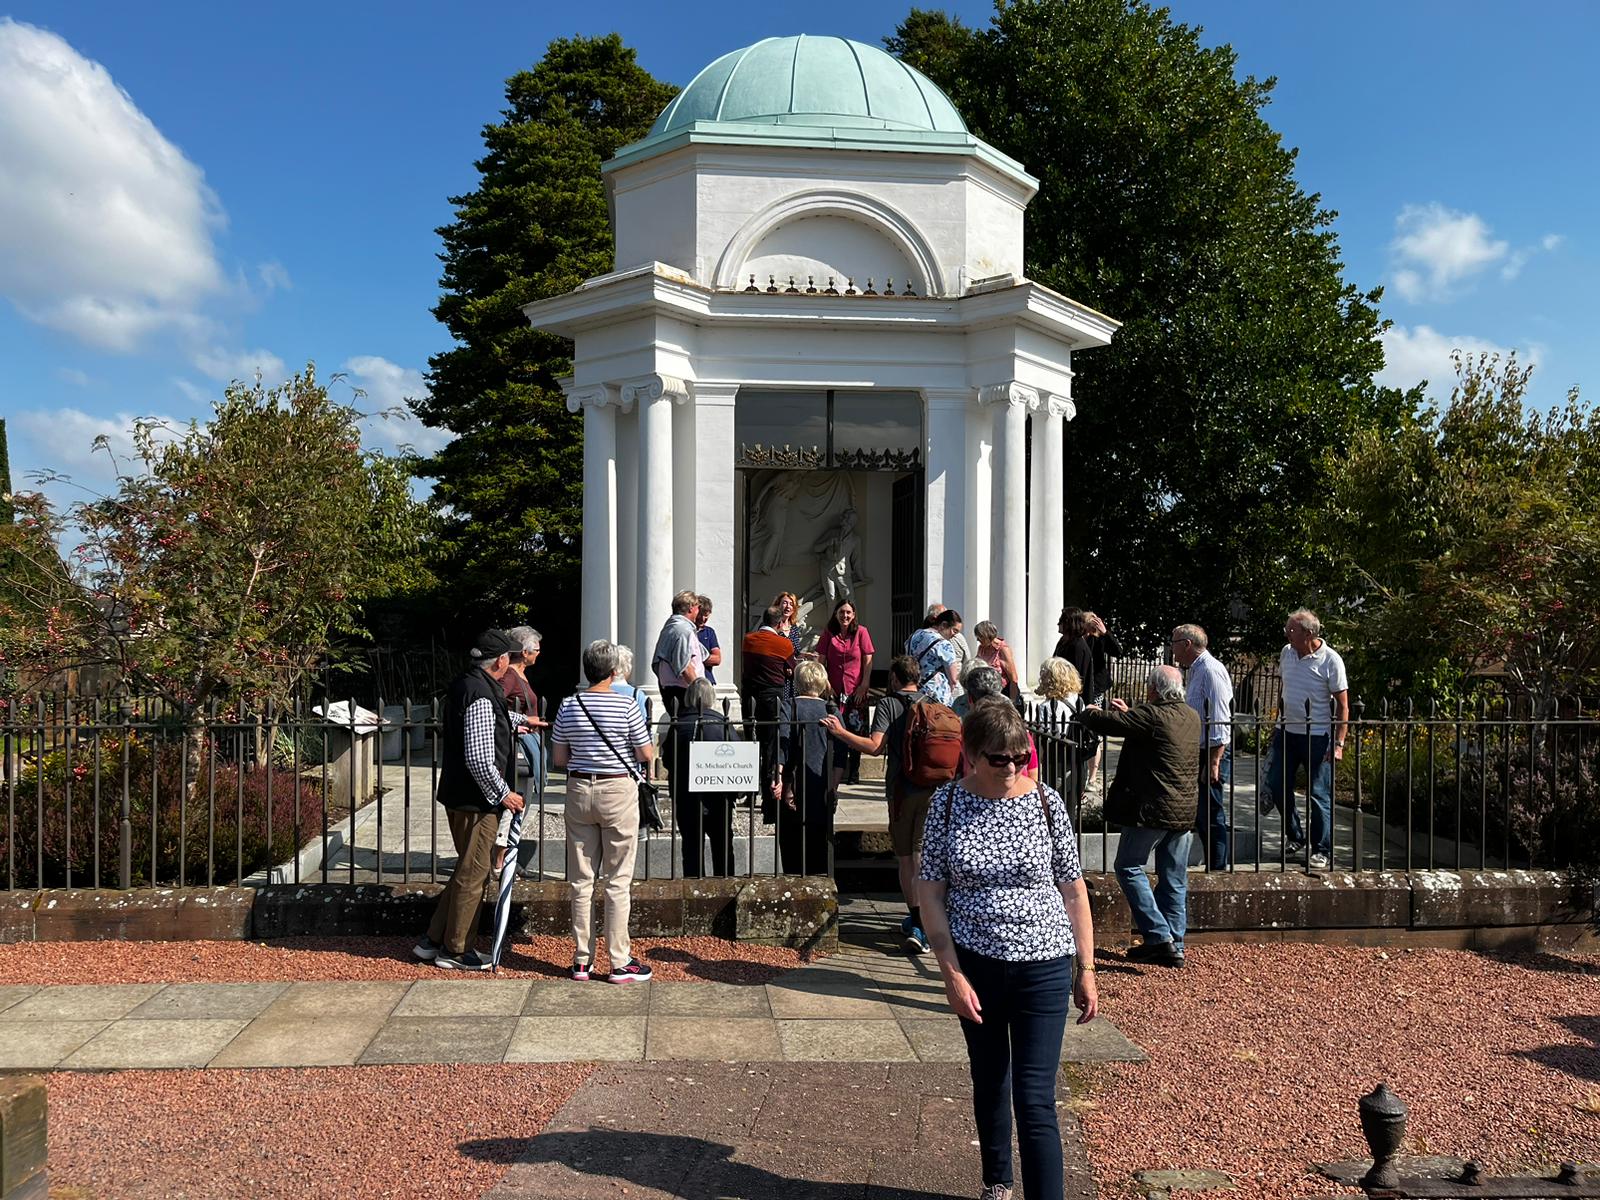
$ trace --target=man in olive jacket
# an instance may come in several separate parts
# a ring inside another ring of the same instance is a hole
[[[1116,775],[1106,795],[1105,819],[1121,827],[1114,869],[1143,942],[1128,952],[1129,960],[1180,968],[1184,963],[1188,864],[1200,782],[1200,716],[1187,704],[1184,682],[1178,668],[1164,665],[1153,670],[1147,680],[1147,703],[1131,708],[1118,699],[1111,700],[1113,712],[1088,707],[1075,717],[1094,732],[1124,739]],[[1154,851],[1158,881],[1153,891],[1144,866]]]

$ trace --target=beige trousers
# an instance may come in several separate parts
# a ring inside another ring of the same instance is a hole
[[[631,885],[638,846],[639,817],[637,783],[630,777],[596,779],[568,777],[565,808],[568,877],[570,882],[575,961],[588,964],[594,962],[596,937],[593,918],[593,894],[597,875],[604,875],[604,925],[610,961],[617,968],[632,960],[628,928],[631,906]]]
[[[496,812],[446,810],[448,825],[458,857],[457,865],[439,898],[428,932],[429,938],[452,955],[460,955],[470,947],[477,933],[485,886],[491,871],[491,859],[498,817]]]

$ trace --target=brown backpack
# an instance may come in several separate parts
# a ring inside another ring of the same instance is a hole
[[[909,783],[917,787],[935,787],[956,778],[961,756],[961,720],[951,707],[931,700],[923,699],[909,703],[901,759],[902,774]]]

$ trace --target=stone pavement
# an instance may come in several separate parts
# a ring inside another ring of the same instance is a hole
[[[0,986],[0,1068],[71,1069],[303,1067],[403,1063],[558,1062],[570,1061],[965,1062],[959,1023],[948,1011],[933,959],[905,957],[896,946],[898,907],[860,898],[847,903],[842,923],[847,939],[839,954],[785,973],[768,985],[713,983],[608,984],[448,975],[422,981],[28,986]],[[1103,1018],[1087,1026],[1069,1026],[1063,1061],[1137,1060],[1144,1055]]]

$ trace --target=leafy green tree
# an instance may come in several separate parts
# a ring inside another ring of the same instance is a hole
[[[1536,712],[1549,715],[1560,699],[1593,693],[1600,684],[1600,415],[1581,406],[1575,389],[1564,406],[1532,414],[1523,405],[1532,368],[1488,356],[1456,357],[1457,383],[1444,407],[1421,402],[1393,432],[1361,431],[1345,453],[1328,457],[1334,485],[1327,522],[1338,572],[1351,586],[1335,616],[1349,627],[1352,669],[1374,694],[1451,694],[1466,690],[1474,673],[1502,674],[1512,690],[1532,698]]]
[[[61,514],[36,492],[17,496],[20,520],[0,533],[0,549],[21,557],[30,568],[17,587],[0,597],[0,661],[25,678],[44,679],[78,667],[104,669],[137,693],[157,694],[186,709],[238,694],[287,699],[344,639],[361,638],[360,606],[364,600],[427,585],[416,569],[428,517],[410,497],[407,467],[360,449],[357,411],[332,400],[310,367],[279,387],[231,384],[209,420],[175,432],[145,421],[134,427],[135,461],[120,470],[114,495],[76,504]],[[64,541],[80,543],[64,561],[57,550]]]
[[[1094,608],[1143,645],[1160,644],[1177,621],[1199,620],[1224,648],[1231,637],[1256,650],[1279,645],[1283,611],[1316,596],[1324,558],[1313,516],[1327,493],[1325,449],[1341,446],[1359,429],[1393,424],[1401,398],[1372,384],[1382,360],[1376,291],[1363,293],[1344,281],[1331,213],[1294,181],[1294,156],[1264,118],[1274,81],[1239,76],[1231,48],[1203,48],[1196,31],[1141,0],[1017,0],[999,5],[990,27],[975,31],[940,13],[915,10],[886,45],[944,87],[976,133],[1038,173],[1042,187],[1027,213],[1027,275],[1124,322],[1110,346],[1074,359],[1077,418],[1066,431],[1068,561],[1066,601]]]
[[[614,247],[599,165],[620,147],[643,136],[676,91],[637,66],[633,51],[614,35],[554,40],[537,66],[509,78],[502,120],[484,127],[479,187],[452,200],[457,219],[437,231],[444,241],[442,295],[434,311],[457,344],[430,359],[430,394],[413,405],[425,423],[454,432],[455,439],[418,469],[436,480],[434,496],[445,512],[441,576],[453,590],[463,619],[511,622],[529,617],[548,634],[564,625],[575,634],[576,589],[581,558],[581,420],[568,412],[556,380],[570,370],[570,342],[531,328],[520,309],[531,301],[568,292],[588,278],[612,270]]]

